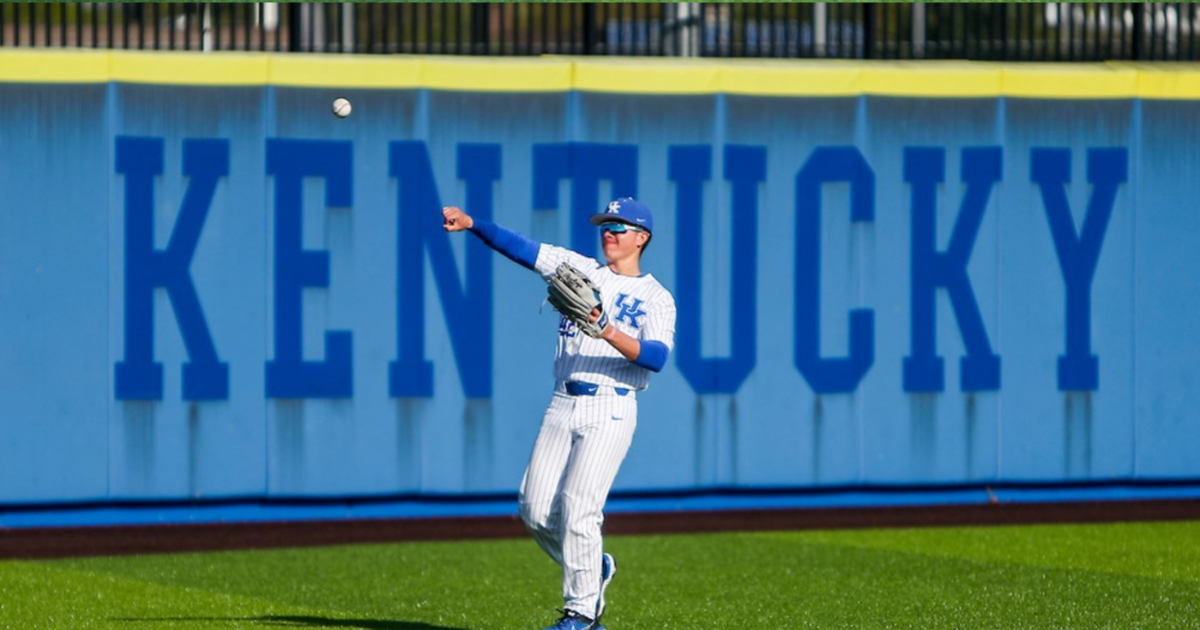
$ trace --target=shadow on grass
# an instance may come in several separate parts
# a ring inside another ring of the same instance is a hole
[[[254,617],[183,617],[161,618],[127,618],[113,619],[113,621],[134,622],[255,622],[266,626],[300,628],[348,628],[366,630],[470,630],[465,628],[455,628],[415,622],[373,619],[357,619],[335,618],[309,615],[305,616],[293,615],[274,615]]]
[[[262,622],[274,625],[313,628],[353,628],[367,630],[468,630],[461,628],[453,628],[416,622],[368,619],[342,619],[314,616],[267,616],[258,618]]]

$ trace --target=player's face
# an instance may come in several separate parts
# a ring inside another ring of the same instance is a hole
[[[621,223],[607,223],[600,226],[601,234],[601,241],[604,253],[609,263],[637,256],[641,247],[649,238],[649,234],[638,228]]]

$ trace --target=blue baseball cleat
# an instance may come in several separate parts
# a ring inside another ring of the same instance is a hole
[[[563,616],[554,624],[542,630],[605,630],[604,626],[601,626],[598,619],[590,619],[573,611],[563,611]]]
[[[595,617],[598,621],[603,616],[606,607],[605,594],[607,588],[611,582],[616,572],[616,566],[614,557],[608,553],[604,553],[602,557],[601,582]]]

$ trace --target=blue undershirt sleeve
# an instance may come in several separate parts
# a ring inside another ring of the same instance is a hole
[[[654,340],[642,340],[638,358],[634,363],[639,366],[650,370],[657,373],[664,367],[669,353],[667,346],[662,342]]]
[[[531,270],[535,269],[535,265],[540,248],[540,244],[520,234],[489,221],[476,218],[470,230],[490,247],[510,259]]]

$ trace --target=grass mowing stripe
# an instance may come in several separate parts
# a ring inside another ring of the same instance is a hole
[[[815,532],[808,534],[810,540],[875,549],[889,549],[940,556],[965,558],[1069,569],[1081,569],[1155,578],[1200,581],[1200,522],[1166,522],[1162,523],[1126,523],[1099,525],[1044,525],[1017,527],[878,530]]]
[[[1195,580],[1195,551],[1170,552],[1195,542],[1197,524],[1139,524],[1135,526],[1068,526],[609,537],[607,547],[617,556],[620,569],[612,587],[606,625],[613,630],[840,628],[986,629],[1035,628],[1107,629],[1200,627],[1200,593]],[[174,586],[194,586],[275,602],[336,611],[346,619],[300,617],[252,626],[341,627],[393,630],[521,630],[546,626],[559,603],[558,570],[529,540],[418,543],[54,561],[47,564],[124,576]],[[1139,570],[1172,579],[1109,568],[1146,563],[1157,568]],[[225,628],[229,625],[196,623],[188,629]],[[1033,564],[1049,557],[1059,566]]]
[[[261,628],[260,619],[276,617],[325,616],[322,611],[230,593],[217,593],[201,587],[168,586],[109,573],[96,573],[43,563],[8,561],[0,563],[0,583],[3,587],[0,603],[0,627],[27,630],[54,629],[87,630],[178,627],[187,628]]]
[[[1062,570],[921,555],[810,542],[804,533],[768,537],[751,534],[709,537],[705,554],[685,558],[682,572],[672,570],[670,557],[696,550],[669,537],[637,541],[656,551],[651,566],[631,567],[625,562],[623,590],[613,592],[614,622],[632,608],[633,622],[619,627],[640,628],[672,627],[673,612],[688,610],[696,628],[732,628],[999,628],[1185,628],[1200,618],[1195,585],[1082,571]]]
[[[394,620],[399,628],[452,628],[503,627],[480,619],[523,620],[516,627],[542,627],[548,624],[555,608],[562,606],[559,590],[560,570],[528,540],[505,540],[337,546],[331,547],[68,560],[51,562],[91,571],[103,571],[171,585],[200,585],[225,592],[239,593],[276,601],[334,609],[365,618]]]

